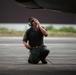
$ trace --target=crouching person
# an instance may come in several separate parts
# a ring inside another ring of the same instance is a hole
[[[46,48],[48,47],[44,45],[43,41],[43,37],[48,35],[48,31],[47,33],[46,29],[43,29],[45,28],[41,26],[39,21],[35,18],[34,17],[30,17],[28,20],[30,25],[30,28],[26,31],[24,36],[23,39],[23,43],[26,48],[30,50],[30,54],[28,59],[28,63],[37,64],[38,64],[39,61],[43,62],[41,63],[43,64],[47,64],[46,58],[50,51]],[[28,40],[28,44],[27,42]]]

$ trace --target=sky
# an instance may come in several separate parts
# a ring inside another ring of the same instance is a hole
[[[37,18],[41,23],[47,23],[62,24],[76,24],[76,14],[66,13],[57,12],[49,10],[50,9],[41,10],[37,9],[39,10],[35,9],[29,9],[22,7],[17,4],[16,4],[15,0],[0,0],[0,23],[27,23],[28,22],[28,18],[31,16],[33,16]]]

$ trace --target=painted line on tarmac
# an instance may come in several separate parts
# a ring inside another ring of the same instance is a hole
[[[65,40],[71,39],[75,39],[76,41],[76,38],[74,37],[44,37],[44,39],[67,39]],[[23,39],[23,37],[0,37],[0,39]]]
[[[0,46],[3,45],[9,45],[12,46],[10,45],[17,46],[25,46],[22,44],[11,44],[3,43],[5,44],[0,44]],[[70,45],[67,43],[68,44],[58,43],[53,44],[55,43],[51,44],[47,44],[47,43],[44,45]],[[76,44],[70,44],[72,45],[76,45]]]

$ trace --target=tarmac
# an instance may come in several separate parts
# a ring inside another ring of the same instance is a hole
[[[12,39],[14,38],[6,39],[7,38],[1,39],[0,37],[0,43],[1,41],[0,46],[0,75],[76,75],[76,39],[71,38],[68,40],[69,42],[68,42],[67,42],[65,38],[61,40],[62,39],[57,38],[59,39],[55,38],[57,39],[47,39],[48,41],[51,40],[52,40],[52,43],[50,43],[51,41],[49,43],[47,42],[45,43],[50,51],[50,53],[47,57],[46,59],[48,63],[49,64],[42,64],[40,60],[39,64],[30,64],[27,62],[29,55],[29,50],[25,48],[23,44],[20,42],[21,43],[17,42],[19,43],[16,42],[16,38]],[[13,44],[12,41],[9,43],[10,39],[13,40]],[[8,41],[6,43],[4,40],[4,39]],[[70,43],[71,40],[75,42],[74,43],[72,42],[71,41]],[[20,41],[22,39],[20,38],[19,38]],[[57,42],[58,40],[59,42],[59,43]],[[17,40],[18,41],[18,37]],[[56,44],[55,42],[56,40]],[[3,42],[5,43],[2,43]]]

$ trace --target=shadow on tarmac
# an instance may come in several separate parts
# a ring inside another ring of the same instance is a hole
[[[50,71],[41,71],[29,70],[10,70],[0,71],[0,75],[76,75],[76,71],[68,70],[51,70],[50,68]]]

